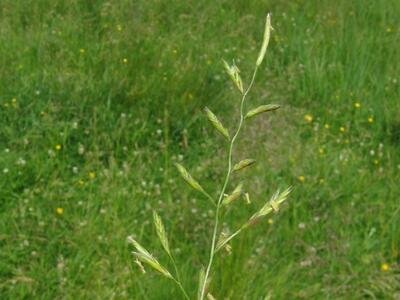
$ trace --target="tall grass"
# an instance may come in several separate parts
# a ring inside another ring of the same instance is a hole
[[[198,283],[195,271],[208,257],[208,251],[194,252],[190,250],[206,243],[213,220],[208,203],[183,187],[173,165],[177,161],[190,169],[194,178],[208,178],[202,185],[207,191],[218,190],[217,180],[223,173],[222,142],[209,142],[215,134],[203,121],[201,110],[205,105],[212,108],[226,125],[237,119],[235,95],[218,63],[223,58],[236,61],[243,74],[249,74],[254,64],[248,58],[257,56],[262,27],[258,26],[266,11],[272,11],[276,30],[270,44],[269,63],[261,67],[250,101],[256,106],[267,102],[284,104],[283,111],[268,118],[258,118],[243,128],[243,140],[237,144],[237,151],[266,164],[255,165],[252,173],[245,176],[255,194],[269,195],[286,182],[294,186],[291,203],[278,219],[272,218],[232,242],[232,255],[220,257],[215,261],[215,270],[223,270],[211,281],[215,298],[225,296],[231,299],[260,299],[270,293],[272,299],[359,299],[363,297],[390,299],[399,294],[399,127],[399,22],[400,4],[396,0],[374,1],[223,1],[216,3],[208,1],[117,1],[4,1],[0,5],[0,298],[10,299],[101,298],[165,299],[165,295],[179,299],[180,293],[166,282],[138,272],[124,240],[133,231],[148,248],[157,249],[150,217],[155,206],[169,231],[178,264],[188,287]],[[253,198],[253,204],[231,212],[231,219],[222,226],[232,229],[262,204]],[[155,256],[165,259],[159,251]]]

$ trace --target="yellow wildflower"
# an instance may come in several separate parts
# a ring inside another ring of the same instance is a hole
[[[375,122],[374,121],[374,118],[371,116],[368,117],[368,122],[371,123]]]
[[[57,209],[56,207],[56,212],[58,215],[62,215],[64,210],[62,209],[64,208],[59,207]]]
[[[330,127],[330,125],[329,124],[325,124],[324,127],[325,129],[329,129]]]
[[[96,176],[95,172],[90,172],[89,171],[88,176],[90,179],[94,179]]]
[[[86,53],[85,52],[85,49],[82,48],[78,51],[82,54]]]
[[[381,271],[383,272],[387,272],[389,269],[389,265],[387,263],[383,263],[381,266]]]
[[[324,149],[323,148],[319,148],[319,150],[318,150],[321,155],[324,154]]]
[[[361,108],[361,103],[359,102],[355,102],[354,105],[355,108],[357,109]]]
[[[319,181],[320,184],[324,184],[325,181],[324,178],[320,178]]]
[[[267,222],[268,222],[268,224],[272,225],[274,223],[273,219],[269,218]]]
[[[308,114],[307,113],[304,117],[304,119],[306,122],[310,123],[314,120],[313,119],[312,115]]]
[[[128,63],[128,59],[127,58],[123,58],[123,63],[126,64]]]
[[[122,27],[119,23],[116,27],[117,29],[117,31],[122,31]]]
[[[84,180],[81,179],[78,181],[79,185],[82,185],[80,186],[84,185]]]
[[[341,126],[339,129],[341,133],[342,131],[342,133],[346,131],[345,127]]]
[[[55,147],[56,150],[59,151],[63,148],[62,147],[60,144],[57,144]]]
[[[298,176],[298,180],[301,182],[304,182],[305,181],[305,177],[303,175],[299,175],[301,176]]]

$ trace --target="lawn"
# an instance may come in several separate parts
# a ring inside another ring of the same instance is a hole
[[[215,212],[209,201],[184,183],[173,163],[180,162],[213,197],[218,197],[227,167],[227,143],[210,125],[203,109],[209,107],[232,133],[238,121],[240,96],[223,68],[222,59],[237,64],[246,87],[249,83],[262,40],[266,13],[271,11],[274,30],[265,60],[259,70],[247,103],[249,108],[268,103],[281,104],[280,110],[257,117],[246,123],[234,151],[234,161],[247,157],[257,159],[255,166],[233,176],[229,191],[242,179],[251,199],[251,205],[240,199],[233,206],[222,226],[233,231],[269,199],[277,189],[294,188],[281,210],[244,232],[231,243],[231,253],[221,251],[212,270],[211,292],[217,300],[315,299],[400,299],[400,63],[400,2],[396,0],[292,0],[184,1],[138,0],[134,1],[68,0],[1,0],[0,10],[0,299],[183,299],[178,288],[149,268],[142,274],[131,253],[134,249],[126,240],[132,235],[166,266],[172,268],[158,240],[153,224],[153,209],[162,217],[186,289],[195,300],[200,268],[207,263]]]

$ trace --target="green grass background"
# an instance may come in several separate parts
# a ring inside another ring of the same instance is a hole
[[[258,160],[257,166],[233,178],[231,188],[242,178],[253,203],[236,202],[223,225],[234,231],[279,188],[294,187],[287,205],[276,215],[245,232],[232,245],[232,254],[221,253],[214,267],[211,291],[217,299],[342,299],[400,299],[400,64],[400,2],[396,0],[293,0],[199,1],[123,0],[117,1],[51,0],[1,0],[0,8],[0,299],[180,299],[179,289],[150,270],[143,276],[133,260],[126,237],[132,234],[164,264],[170,266],[152,227],[152,210],[156,209],[163,218],[186,288],[194,299],[199,269],[207,261],[213,216],[209,202],[183,183],[173,166],[174,161],[183,163],[212,195],[216,197],[226,166],[226,142],[209,126],[202,110],[207,104],[233,132],[238,116],[239,96],[224,72],[220,59],[235,60],[247,84],[261,44],[266,12],[272,12],[274,31],[268,52],[248,101],[248,109],[263,103],[280,103],[283,109],[247,122],[234,153],[235,161],[250,156]],[[312,123],[305,120],[304,115],[312,115]],[[380,270],[387,263],[388,271]]]

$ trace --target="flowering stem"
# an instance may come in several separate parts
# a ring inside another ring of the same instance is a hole
[[[248,93],[252,87],[255,79],[258,68],[256,65],[250,84],[243,94],[241,101],[240,110],[240,119],[238,127],[235,134],[230,142],[228,156],[228,168],[224,183],[219,196],[216,208],[214,227],[211,246],[209,259],[208,264],[205,275],[203,284],[201,289],[200,300],[203,300],[205,296],[205,291],[209,275],[214,258],[216,247],[216,242],[219,224],[219,215],[222,202],[225,191],[229,182],[230,177],[232,170],[232,154],[233,146],[240,131],[242,127],[244,119],[244,112],[243,114],[245,100]]]

